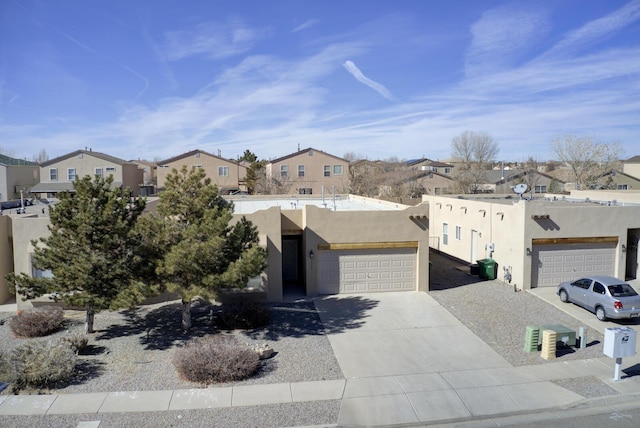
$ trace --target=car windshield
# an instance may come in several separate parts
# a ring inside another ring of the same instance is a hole
[[[622,284],[610,285],[608,287],[610,294],[614,297],[629,297],[638,295],[636,291],[628,284]]]

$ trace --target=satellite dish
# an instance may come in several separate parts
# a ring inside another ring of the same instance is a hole
[[[513,191],[517,194],[521,196],[526,192],[528,187],[527,184],[523,183],[512,187]]]

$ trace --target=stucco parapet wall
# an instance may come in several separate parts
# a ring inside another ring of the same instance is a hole
[[[584,191],[578,190],[572,190],[569,198],[573,200],[587,200],[587,198],[591,201],[605,204],[614,203],[617,205],[640,205],[640,190],[588,190]]]

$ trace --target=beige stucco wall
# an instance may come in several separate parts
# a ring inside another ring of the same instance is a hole
[[[225,188],[241,188],[240,182],[245,180],[246,174],[246,168],[238,163],[202,152],[199,152],[183,157],[168,163],[159,164],[156,170],[157,182],[158,189],[164,189],[167,176],[172,173],[173,169],[179,170],[184,166],[190,168],[198,166],[204,169],[207,178],[210,178],[220,189]],[[218,176],[218,167],[228,167],[229,176]]]
[[[81,178],[87,175],[94,177],[96,173],[96,168],[102,168],[105,177],[109,174],[113,175],[114,181],[123,182],[123,169],[121,165],[106,160],[92,155],[85,152],[75,156],[64,159],[54,164],[44,166],[40,168],[40,178],[42,183],[59,182],[69,182],[68,175],[68,169],[75,168],[77,177]],[[50,169],[58,169],[58,180],[50,181]],[[116,168],[114,172],[107,172],[105,168],[110,167]]]
[[[12,272],[13,272],[13,249],[12,242],[11,217],[7,215],[2,215],[0,218],[0,304],[4,303],[12,296],[8,289],[7,283],[4,276]]]
[[[17,273],[25,273],[32,276],[31,256],[34,250],[30,240],[37,240],[42,237],[46,237],[50,235],[48,228],[50,222],[48,216],[40,217],[34,215],[30,216],[12,216],[13,248],[14,257],[13,262],[13,270]],[[33,306],[30,301],[24,302],[20,295],[20,291],[16,289],[16,301],[18,310],[23,310],[31,308]],[[51,301],[46,297],[42,297],[34,301]]]
[[[623,172],[627,174],[637,178],[640,179],[640,163],[624,163],[623,166]]]
[[[542,199],[531,201],[514,198],[510,200],[488,198],[481,200],[462,199],[455,197],[430,197],[426,196],[422,199],[429,202],[429,217],[432,237],[431,242],[432,247],[472,264],[471,231],[478,230],[478,240],[475,247],[477,259],[491,257],[498,263],[498,279],[503,279],[503,266],[511,267],[512,275],[512,282],[520,288],[531,288],[532,259],[526,252],[527,248],[531,249],[533,240],[547,238],[579,238],[618,237],[618,244],[616,249],[615,276],[625,278],[626,254],[622,250],[622,245],[627,243],[628,229],[640,229],[640,206],[610,206],[593,203],[557,201]],[[442,225],[446,222],[449,226],[449,245],[442,245]],[[455,225],[462,226],[461,240],[455,240]],[[549,215],[549,220],[533,220],[533,215]],[[494,252],[489,252],[487,248],[490,243],[494,243]]]
[[[266,170],[267,176],[281,179],[281,166],[286,165],[288,168],[288,177],[286,181],[290,186],[288,189],[288,194],[299,194],[299,189],[306,188],[312,188],[312,195],[321,195],[323,185],[326,196],[330,194],[335,185],[335,193],[344,193],[349,191],[349,162],[316,150],[309,150],[267,165]],[[324,176],[324,166],[328,164],[331,168],[331,174],[328,178]],[[338,175],[334,175],[333,168],[338,165],[342,167],[342,174]],[[298,166],[304,166],[304,177],[298,176]]]
[[[4,166],[0,166],[0,201],[3,201],[21,198],[20,190],[16,191],[16,187],[24,188],[24,198],[28,197],[28,190],[33,186],[39,182],[40,167],[36,166],[14,165]]]

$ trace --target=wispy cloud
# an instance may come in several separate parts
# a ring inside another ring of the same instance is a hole
[[[511,65],[517,60],[538,40],[544,37],[550,29],[546,16],[539,10],[525,10],[516,5],[507,5],[498,7],[484,12],[479,20],[472,25],[471,29],[472,41],[465,58],[466,74],[468,76],[485,73],[500,69],[506,65]]]
[[[299,25],[293,29],[292,28],[291,33],[295,33],[312,27],[318,24],[321,21],[314,19],[310,19]]]
[[[365,76],[357,66],[351,61],[348,60],[343,63],[344,68],[358,81],[363,84],[371,88],[377,92],[385,98],[391,101],[395,100],[395,99],[389,90],[383,85],[372,80]]]
[[[269,32],[267,29],[256,29],[248,26],[238,19],[233,19],[226,23],[215,23],[209,22],[200,24],[191,29],[171,31],[165,34],[165,45],[163,52],[167,59],[173,61],[195,56],[202,56],[209,59],[220,59],[232,57],[246,52],[251,49],[256,42],[268,36]]]
[[[619,31],[640,20],[640,0],[634,0],[617,10],[603,17],[590,22],[577,29],[570,32],[559,42],[543,56],[545,57],[554,56],[561,56],[569,54],[576,54],[581,48],[601,42]]]

